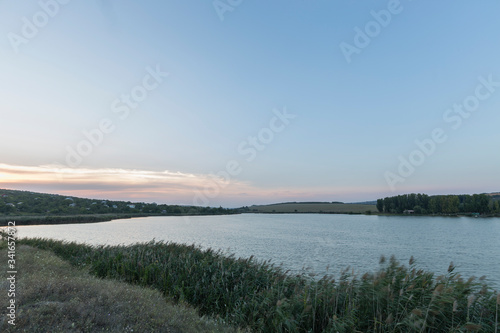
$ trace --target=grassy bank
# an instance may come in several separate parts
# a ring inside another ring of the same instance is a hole
[[[126,219],[134,217],[138,217],[149,216],[142,214],[93,214],[91,215],[65,215],[61,216],[53,215],[35,215],[5,216],[0,216],[0,226],[7,226],[9,221],[15,221],[17,226],[28,225],[41,225],[64,224],[89,223],[104,222],[116,219]]]
[[[44,239],[29,239],[18,242],[43,249],[49,249],[78,267],[84,267],[98,277],[115,279],[138,285],[153,287],[177,301],[186,302],[197,308],[201,314],[215,316],[233,324],[260,332],[471,332],[479,331],[494,332],[498,323],[498,311],[500,296],[481,281],[465,280],[450,267],[447,276],[436,276],[432,273],[418,269],[412,260],[407,268],[394,260],[381,260],[381,268],[378,272],[357,277],[345,271],[337,282],[328,276],[318,280],[301,275],[291,275],[271,265],[250,259],[240,259],[224,256],[220,252],[209,250],[204,251],[196,247],[169,243],[153,242],[128,246],[103,246],[97,247]]]
[[[17,226],[30,225],[44,225],[67,224],[88,223],[105,222],[117,219],[126,219],[140,217],[171,216],[199,216],[195,214],[191,215],[185,214],[175,214],[167,215],[148,213],[130,213],[128,214],[107,214],[65,215],[0,215],[0,226],[7,226],[9,221],[15,221]],[[214,214],[206,214],[210,216]],[[236,215],[236,212],[232,213]]]
[[[164,296],[157,290],[133,285],[118,281],[98,279],[85,271],[72,266],[51,252],[21,245],[17,250],[17,260],[16,303],[18,304],[16,326],[8,324],[5,309],[8,303],[7,294],[7,279],[2,279],[1,284],[0,303],[2,307],[0,322],[0,332],[7,332],[153,332],[236,332],[236,329],[217,323],[211,319],[200,317],[194,309],[183,305],[174,305],[172,301],[166,301]],[[0,250],[1,258],[7,258],[5,242]],[[4,259],[0,266],[5,275],[7,269],[7,259]]]
[[[248,207],[247,212],[254,213],[317,213],[340,214],[356,214],[377,213],[378,211],[375,205],[361,204],[326,203],[279,203],[281,204],[260,205],[256,205]]]

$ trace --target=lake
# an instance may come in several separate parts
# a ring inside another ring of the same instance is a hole
[[[153,239],[199,245],[204,248],[220,249],[228,253],[233,253],[238,257],[248,257],[252,255],[261,260],[269,260],[295,273],[305,268],[310,272],[322,275],[327,272],[336,275],[343,269],[350,267],[360,274],[377,270],[380,256],[384,254],[388,258],[393,255],[406,265],[411,256],[415,258],[419,267],[443,275],[452,261],[457,267],[457,271],[465,277],[486,275],[489,283],[497,289],[500,285],[500,218],[347,215],[307,214],[243,214],[241,215],[180,217],[153,217],[118,220],[100,223],[39,226],[22,226],[18,228],[19,237],[42,237],[95,244],[129,244],[149,241]]]

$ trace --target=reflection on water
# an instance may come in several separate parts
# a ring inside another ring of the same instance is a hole
[[[43,237],[96,244],[127,244],[149,241],[153,239],[199,245],[204,248],[222,249],[239,257],[248,257],[252,255],[261,260],[270,260],[274,263],[295,272],[305,268],[322,275],[327,271],[335,275],[342,269],[350,267],[359,273],[376,270],[381,255],[390,256],[394,254],[399,261],[407,263],[412,254],[420,267],[441,274],[445,273],[451,260],[458,267],[457,271],[466,277],[486,275],[495,286],[500,286],[500,218],[491,219],[405,216],[406,217],[388,216],[294,214],[277,215],[271,214],[245,214],[229,216],[167,217],[141,218],[89,224],[19,227],[19,237]]]

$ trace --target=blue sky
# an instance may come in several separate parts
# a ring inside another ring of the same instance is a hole
[[[284,201],[362,201],[407,192],[444,193],[499,192],[500,138],[500,26],[498,1],[319,1],[119,1],[107,0],[75,1],[49,0],[17,2],[0,1],[0,135],[0,187],[104,198],[227,207]],[[428,143],[435,129],[441,129],[445,141]],[[466,103],[471,111],[453,112],[453,105]],[[427,150],[418,146],[414,141],[427,142]],[[79,154],[68,162],[69,150]],[[346,45],[357,52],[345,55]],[[122,99],[132,95],[130,107]],[[83,132],[94,133],[94,143]],[[291,115],[283,121],[276,114]],[[258,142],[252,147],[251,136]]]

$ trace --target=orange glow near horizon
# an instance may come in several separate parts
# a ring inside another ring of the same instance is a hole
[[[232,179],[227,184],[211,175],[198,175],[178,172],[104,168],[100,169],[78,168],[71,168],[58,165],[24,166],[0,164],[0,187],[36,191],[49,192],[65,195],[90,198],[98,198],[118,200],[184,204],[189,205],[217,205],[232,206],[291,201],[342,201],[351,199],[355,200],[353,196],[360,193],[371,193],[375,196],[377,191],[357,188],[335,188],[335,196],[330,189],[316,188],[312,189],[268,188],[258,188],[248,183]]]

